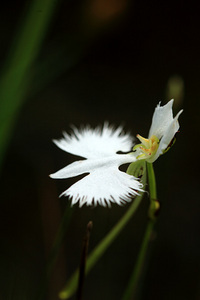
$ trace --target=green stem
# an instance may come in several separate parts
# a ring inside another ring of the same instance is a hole
[[[151,163],[147,163],[148,180],[149,187],[150,199],[151,200],[156,200],[157,198],[156,184],[156,180],[154,171],[153,164]]]
[[[156,202],[157,204],[157,200],[156,182],[155,175],[153,167],[153,164],[147,163],[148,184],[149,184],[150,203],[149,214],[149,219],[142,243],[136,263],[132,274],[127,287],[123,296],[122,300],[125,300],[136,299],[138,290],[139,282],[141,278],[142,272],[143,272],[148,249],[149,243],[151,240],[152,235],[155,222],[156,221],[155,214],[158,208]]]
[[[139,253],[134,269],[125,292],[123,296],[122,300],[125,300],[136,299],[136,292],[138,292],[138,284],[142,274],[144,267],[145,260],[149,243],[149,242],[151,239],[154,223],[154,221],[153,220],[149,220],[146,230]]]
[[[128,222],[136,211],[142,199],[144,193],[142,193],[136,197],[133,202],[129,209],[114,227],[107,235],[97,246],[88,257],[86,267],[86,275],[90,271],[95,264],[100,258],[107,249],[118,235]],[[76,291],[78,280],[79,270],[77,269],[74,273],[71,278],[63,289],[60,293],[59,295],[60,299],[67,299],[71,297],[74,293]],[[146,176],[144,173],[143,180],[143,184],[147,183],[146,182]]]
[[[157,199],[156,183],[155,172],[154,174],[153,164],[151,163],[147,163],[148,179],[149,186],[150,200],[149,212],[148,213],[150,219],[155,220],[157,216],[156,215],[159,210],[160,206],[159,202]]]

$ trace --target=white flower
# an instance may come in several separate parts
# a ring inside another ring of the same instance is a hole
[[[124,134],[121,126],[116,129],[105,123],[103,128],[99,127],[92,129],[90,127],[86,127],[79,130],[77,128],[73,128],[73,132],[71,135],[64,133],[64,137],[59,140],[54,140],[54,142],[60,149],[78,156],[86,158],[87,159],[77,161],[67,166],[55,173],[50,175],[50,177],[60,179],[73,177],[82,174],[89,174],[74,184],[60,195],[69,196],[72,201],[72,205],[78,202],[80,207],[86,204],[87,206],[99,204],[103,206],[109,206],[112,202],[120,205],[130,201],[132,196],[138,195],[138,191],[142,191],[142,184],[133,176],[119,170],[118,166],[136,161],[135,153],[121,154],[117,154],[118,151],[127,152],[130,150],[133,144],[133,138],[128,134]]]
[[[147,140],[139,135],[136,136],[141,142],[142,144],[137,145],[133,148],[136,150],[137,159],[145,159],[152,164],[159,156],[167,151],[174,138],[175,135],[179,128],[178,118],[183,110],[179,111],[179,112],[174,119],[172,110],[173,102],[175,100],[171,100],[165,105],[161,107],[159,102],[153,115],[153,117],[151,126]]]

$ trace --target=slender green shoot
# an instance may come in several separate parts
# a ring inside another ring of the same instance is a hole
[[[1,164],[10,138],[17,114],[19,111],[25,98],[30,82],[32,74],[32,67],[37,57],[46,33],[57,2],[56,0],[32,0],[29,10],[16,35],[13,43],[10,48],[10,53],[6,60],[4,68],[2,70],[0,81],[0,124],[1,122],[0,131],[0,164]]]
[[[144,270],[144,266],[146,261],[147,253],[147,252],[149,248],[149,242],[151,241],[152,237],[153,230],[156,219],[156,213],[159,207],[159,204],[157,200],[156,182],[155,175],[153,167],[153,164],[147,163],[148,184],[149,184],[150,203],[149,212],[149,218],[143,240],[141,245],[136,263],[133,272],[131,276],[127,287],[122,298],[122,300],[126,300],[137,299],[137,295],[139,291],[139,287],[141,287],[140,281],[141,281],[142,274]]]

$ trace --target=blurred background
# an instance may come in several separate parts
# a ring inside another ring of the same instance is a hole
[[[164,105],[171,97],[175,99],[174,114],[183,108],[184,112],[180,117],[181,126],[175,146],[165,155],[155,162],[159,199],[161,203],[161,211],[155,229],[155,235],[148,254],[148,263],[140,291],[140,299],[151,300],[200,299],[200,215],[198,158],[196,153],[200,131],[199,122],[200,92],[199,85],[200,53],[199,36],[199,12],[193,4],[181,1],[150,1],[112,0],[40,1],[34,8],[33,1],[17,1],[1,3],[0,18],[1,45],[0,50],[1,69],[0,102],[2,136],[0,206],[0,300],[21,299],[41,299],[54,300],[80,262],[82,243],[87,223],[92,219],[93,225],[89,248],[89,253],[129,208],[129,203],[123,207],[113,205],[111,209],[99,207],[92,208],[75,206],[71,208],[67,198],[58,198],[59,194],[76,181],[74,178],[66,180],[52,180],[48,176],[77,158],[60,150],[52,142],[52,138],[61,138],[63,130],[70,132],[70,125],[89,124],[95,127],[106,120],[117,126],[121,124],[135,136],[139,132],[143,137],[148,135],[154,109],[160,100]],[[134,265],[147,222],[148,196],[142,202],[136,214],[86,278],[84,289],[84,299],[106,300],[121,299]],[[64,238],[46,288],[41,288],[45,269],[56,234],[64,215]],[[26,29],[23,45],[16,50],[21,33]],[[35,47],[35,30],[42,36]],[[27,19],[32,19],[29,28],[26,24]],[[46,13],[51,5],[50,12],[47,19]],[[29,46],[31,50],[27,60]]]

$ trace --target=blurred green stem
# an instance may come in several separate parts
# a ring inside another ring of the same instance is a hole
[[[134,214],[136,211],[142,199],[144,193],[142,193],[139,195],[134,199],[132,204],[128,210],[115,226],[113,228],[97,246],[88,257],[86,267],[86,274],[88,273],[97,262],[111,244],[128,222]],[[77,269],[72,276],[66,285],[60,293],[59,295],[60,299],[67,299],[71,297],[75,292],[77,288],[79,270]],[[145,171],[142,177],[142,182],[145,187],[146,181],[146,174]],[[126,172],[130,174],[129,170],[131,169],[129,168]]]
[[[42,42],[44,38],[57,1],[55,0],[33,0],[26,17],[19,30],[16,36],[15,41],[11,47],[10,54],[7,59],[0,79],[0,125],[0,166],[9,140],[16,116],[25,98],[26,93],[28,89],[31,75],[31,68],[40,50]]]
[[[151,240],[154,226],[156,219],[155,213],[157,212],[157,199],[156,182],[155,175],[153,167],[153,164],[147,163],[148,184],[149,184],[150,203],[149,212],[149,219],[144,236],[137,260],[132,274],[129,281],[128,285],[123,296],[122,300],[126,300],[137,299],[137,293],[139,292],[140,280],[143,272],[148,250],[149,244]]]

